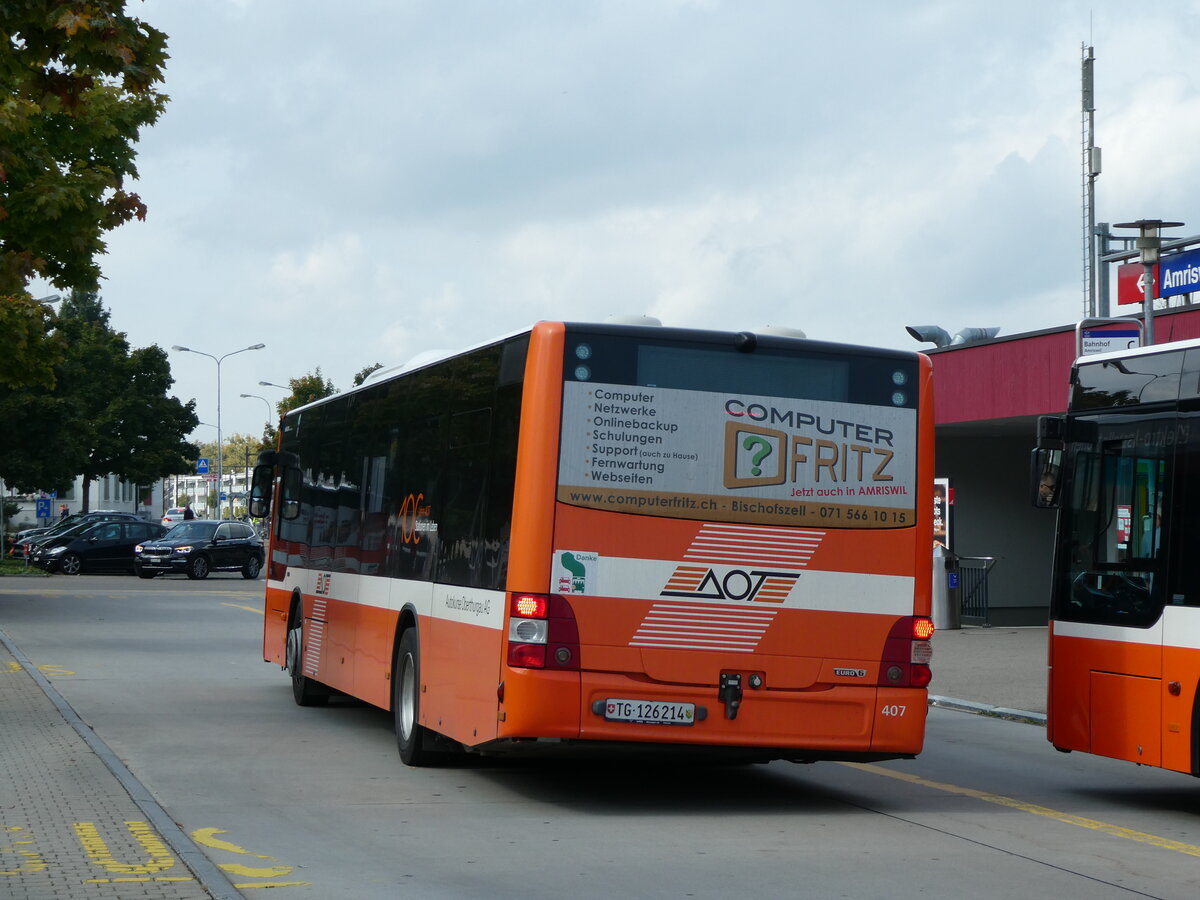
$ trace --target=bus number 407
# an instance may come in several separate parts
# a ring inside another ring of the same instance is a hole
[[[886,705],[881,709],[881,714],[886,717],[901,717],[905,715],[907,709],[907,705],[896,705]]]

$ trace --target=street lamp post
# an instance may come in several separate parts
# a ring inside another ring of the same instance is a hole
[[[270,401],[266,398],[259,395],[245,393],[241,393],[239,397],[246,398],[256,398],[262,400],[266,405],[268,410],[267,425],[270,426],[272,419],[272,413],[273,409]]]
[[[217,501],[218,519],[223,518],[220,495],[223,485],[223,443],[221,427],[221,362],[230,356],[247,351],[263,349],[266,345],[259,343],[224,354],[219,357],[184,346],[174,345],[171,350],[182,352],[190,352],[210,358],[216,363],[217,373],[217,421],[216,425],[218,433],[217,448],[217,455],[218,471],[217,475],[218,495]]]
[[[1160,260],[1162,240],[1159,233],[1162,228],[1182,227],[1183,222],[1171,222],[1154,219],[1143,219],[1138,221],[1116,224],[1117,228],[1138,228],[1139,234],[1136,243],[1143,269],[1143,310],[1146,346],[1155,344],[1153,317],[1153,299],[1155,294],[1154,269]]]

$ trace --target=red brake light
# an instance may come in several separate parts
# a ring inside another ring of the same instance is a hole
[[[546,664],[546,644],[510,644],[508,658],[509,665],[517,667],[534,668],[544,668]]]
[[[912,620],[912,634],[914,640],[929,640],[933,635],[935,631],[934,625],[931,619],[922,617],[914,617]]]
[[[910,668],[909,672],[910,680],[910,686],[918,688],[923,688],[928,686],[932,679],[932,673],[929,665],[917,664],[913,664]]]
[[[512,597],[511,611],[512,615],[524,618],[547,618],[549,610],[549,602],[548,597],[541,595],[531,595],[519,594]]]

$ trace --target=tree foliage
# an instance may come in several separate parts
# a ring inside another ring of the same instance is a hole
[[[358,372],[354,377],[352,382],[355,387],[362,385],[371,374],[383,367],[382,363],[376,362],[376,363],[366,367]]]
[[[166,394],[173,382],[165,352],[156,346],[131,350],[124,334],[111,330],[108,313],[95,293],[74,293],[66,300],[56,318],[56,339],[62,342],[63,358],[54,365],[55,388],[0,388],[0,420],[5,423],[6,440],[0,446],[0,477],[19,490],[65,490],[79,473],[83,475],[85,504],[89,481],[112,473],[129,482],[145,484],[185,469],[196,448],[183,439],[198,424],[193,401],[185,404]]]
[[[0,296],[0,333],[3,337],[3,351],[0,355],[0,386],[18,388],[27,385],[31,386],[54,387],[53,365],[61,359],[62,349],[61,342],[53,339],[53,313],[50,308],[26,296]]]
[[[96,258],[106,250],[102,234],[133,218],[144,219],[147,210],[138,195],[126,190],[126,179],[136,178],[134,145],[141,130],[157,120],[168,99],[154,88],[162,79],[166,57],[166,35],[125,13],[125,0],[0,0],[0,83],[5,87],[0,97],[0,298],[23,297],[31,278],[42,277],[60,289],[95,290],[101,274]]]
[[[337,393],[337,390],[331,380],[327,379],[321,374],[319,365],[314,372],[289,380],[289,385],[292,390],[292,395],[277,403],[277,407],[281,416],[291,410]]]

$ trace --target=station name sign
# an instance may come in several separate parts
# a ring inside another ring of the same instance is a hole
[[[1159,291],[1162,297],[1166,297],[1200,291],[1200,249],[1161,257],[1159,269]]]

